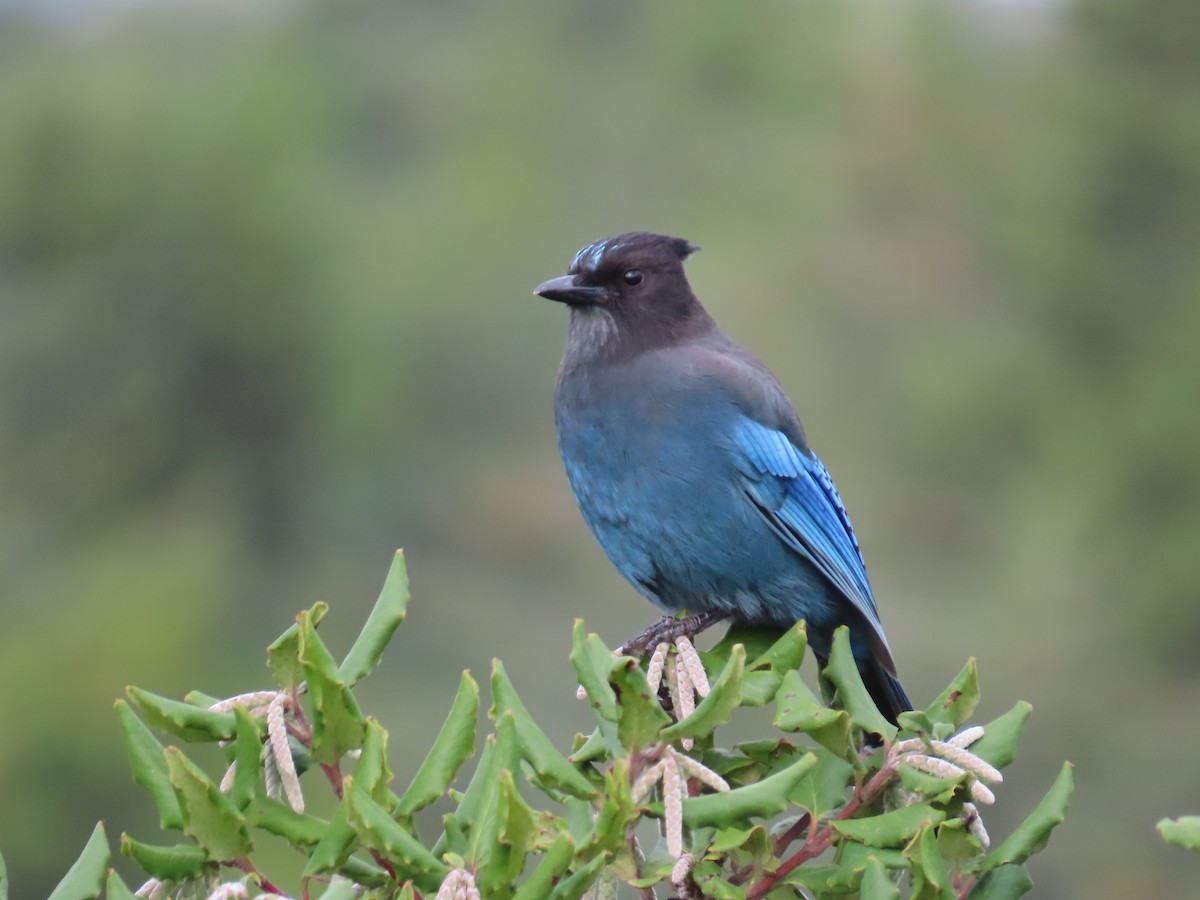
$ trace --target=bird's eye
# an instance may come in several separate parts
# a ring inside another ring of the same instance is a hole
[[[632,268],[624,271],[622,278],[626,284],[632,286],[640,284],[643,279],[643,274],[638,268]]]

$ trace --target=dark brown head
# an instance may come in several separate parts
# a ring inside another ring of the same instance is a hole
[[[534,294],[569,305],[572,313],[567,355],[574,351],[591,356],[612,354],[620,348],[628,352],[672,343],[711,322],[691,290],[683,270],[683,261],[699,248],[684,239],[645,232],[630,232],[591,243],[576,254],[567,274],[538,285]]]

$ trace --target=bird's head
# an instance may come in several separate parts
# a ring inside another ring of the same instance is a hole
[[[610,338],[620,335],[637,344],[656,343],[679,335],[689,321],[708,318],[691,290],[683,270],[683,261],[699,248],[684,239],[646,232],[629,232],[588,244],[576,254],[566,275],[542,283],[534,291],[535,295],[567,304],[572,309],[572,337],[578,336],[588,344],[611,343]]]

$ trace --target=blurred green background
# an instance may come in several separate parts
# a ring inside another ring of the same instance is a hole
[[[981,663],[984,720],[1028,698],[1035,716],[987,826],[999,837],[1027,812],[1067,757],[1079,766],[1071,816],[1032,867],[1038,898],[1200,897],[1200,861],[1157,840],[1158,817],[1200,811],[1200,349],[1200,5],[1180,0],[1041,2],[579,2],[9,3],[0,5],[0,839],[17,897],[44,896],[82,846],[95,820],[160,841],[149,797],[131,783],[110,704],[130,682],[172,696],[196,687],[216,696],[266,686],[263,649],[303,606],[329,599],[326,639],[344,651],[376,595],[396,546],[407,547],[414,594],[409,618],[362,698],[392,731],[392,766],[404,784],[445,713],[463,667],[485,679],[491,656],[502,657],[527,704],[562,746],[586,723],[566,653],[576,615],[615,645],[655,616],[600,556],[571,501],[554,445],[549,396],[566,323],[563,309],[529,296],[588,240],[635,227],[677,233],[705,246],[688,271],[708,309],[779,374],[853,513],[902,675],[917,704],[930,701],[970,655]]]

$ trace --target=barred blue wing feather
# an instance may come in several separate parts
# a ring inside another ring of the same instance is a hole
[[[882,636],[882,629],[857,540],[847,513],[828,471],[815,455],[801,451],[781,432],[744,417],[735,430],[734,441],[752,470],[746,489],[777,535],[798,553],[808,559],[868,620]],[[764,490],[760,483],[763,478],[773,479],[772,490]]]

